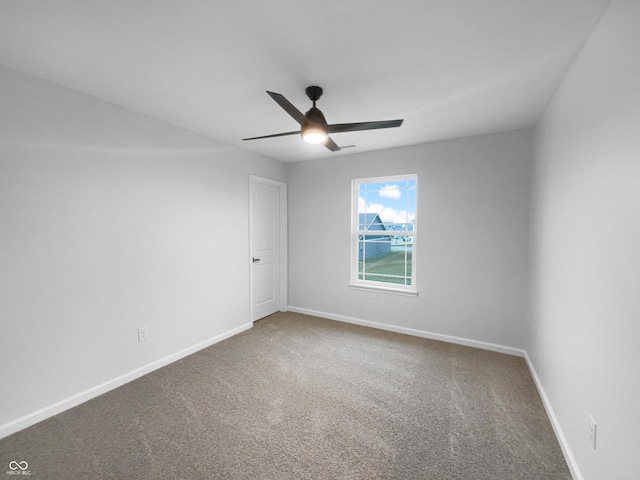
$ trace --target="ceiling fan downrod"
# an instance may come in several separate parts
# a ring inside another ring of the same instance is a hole
[[[323,89],[321,87],[317,86],[308,86],[305,91],[307,96],[313,103],[313,107],[316,107],[316,101],[321,97],[323,93]]]

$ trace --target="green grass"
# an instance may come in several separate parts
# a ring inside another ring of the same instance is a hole
[[[366,271],[364,280],[377,281],[388,283],[405,284],[405,252],[389,252],[374,256],[359,262],[359,278],[363,280],[363,263]],[[411,278],[411,252],[407,252],[406,258],[407,264],[407,284],[410,284]],[[386,275],[393,275],[397,277],[389,277],[381,276],[381,274]]]

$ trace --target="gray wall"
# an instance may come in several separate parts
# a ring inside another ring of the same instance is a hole
[[[294,164],[289,165],[289,276],[289,302],[292,307],[328,314],[371,321],[424,332],[430,332],[519,348],[523,347],[529,230],[529,193],[532,131],[521,131],[483,136]],[[417,267],[418,296],[414,298],[378,293],[377,304],[371,304],[369,293],[350,289],[350,253],[351,179],[415,173],[419,176]]]
[[[0,260],[0,384],[4,389],[0,403],[0,426],[69,399],[195,345],[249,324],[248,174],[256,174],[284,181],[286,171],[281,163],[238,150],[88,96],[0,67]],[[151,341],[137,343],[137,328],[145,325],[150,327]]]
[[[640,337],[640,54],[640,3],[636,0],[614,0],[572,67],[535,130],[535,157],[531,299],[527,350],[583,477],[588,480],[640,478],[640,463],[638,433],[640,426],[640,349],[637,342]],[[599,426],[597,451],[591,448],[588,437],[587,416],[592,415]]]

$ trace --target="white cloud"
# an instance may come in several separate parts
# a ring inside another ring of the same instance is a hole
[[[358,197],[358,211],[361,213],[365,212],[378,214],[384,223],[405,223],[413,221],[416,215],[409,212],[409,213],[405,210],[400,210],[390,207],[385,207],[384,205],[375,203],[366,204],[366,203],[363,197]]]
[[[380,189],[378,193],[381,197],[390,198],[394,200],[397,200],[402,196],[399,185],[386,185]]]
[[[411,221],[413,217],[407,211],[399,210],[389,207],[388,207],[378,214],[384,223],[407,223]]]
[[[385,207],[381,204],[371,203],[366,203],[364,197],[358,197],[358,211],[361,213],[375,213],[379,214],[383,211]]]

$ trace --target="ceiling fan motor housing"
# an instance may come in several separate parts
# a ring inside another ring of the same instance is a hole
[[[317,124],[327,125],[326,119],[323,114],[319,109],[314,106],[310,110],[306,112],[305,116],[309,122]]]

